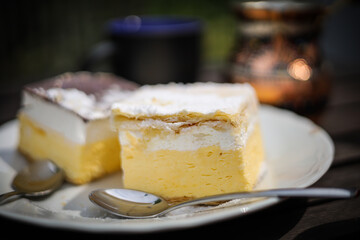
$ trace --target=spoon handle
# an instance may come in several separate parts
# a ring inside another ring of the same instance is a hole
[[[324,198],[351,198],[357,196],[359,193],[358,189],[334,188],[285,188],[283,189],[278,189],[258,191],[233,193],[217,195],[213,196],[196,199],[186,202],[181,203],[173,207],[172,209],[192,205],[210,203],[208,202],[226,201],[236,199],[246,198],[269,197],[301,197]]]
[[[22,193],[18,191],[10,191],[12,192],[8,192],[0,195],[0,205],[2,205],[8,202],[6,201],[8,200],[12,197],[14,196],[18,196],[22,195]]]

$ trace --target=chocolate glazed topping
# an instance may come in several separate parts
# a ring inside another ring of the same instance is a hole
[[[29,84],[24,86],[23,90],[33,95],[35,95],[55,104],[59,104],[46,97],[41,90],[47,90],[53,88],[76,89],[85,93],[89,95],[94,95],[97,100],[101,98],[105,94],[107,90],[114,88],[119,89],[126,91],[131,91],[137,89],[139,86],[135,83],[116,76],[112,74],[106,73],[75,72],[77,73],[66,73],[52,78],[37,82]],[[85,122],[89,120],[79,115]]]
[[[103,92],[115,86],[119,87],[123,90],[134,90],[139,87],[136,83],[123,79],[111,74],[105,73],[75,72],[77,73],[65,73],[54,78],[48,79],[34,83],[29,84],[24,87],[24,90],[30,92],[35,93],[35,89],[41,88],[45,90],[52,88],[61,88],[65,89],[74,88],[87,94],[92,94],[96,97],[102,96]]]

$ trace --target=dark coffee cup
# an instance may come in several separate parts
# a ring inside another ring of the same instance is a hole
[[[83,66],[84,70],[92,70],[103,61],[108,59],[113,72],[118,75],[141,84],[150,84],[174,82],[192,82],[196,81],[199,69],[201,58],[202,22],[194,18],[161,16],[157,17],[151,16],[129,16],[125,18],[112,20],[106,26],[106,33],[108,39],[95,46],[90,53]]]

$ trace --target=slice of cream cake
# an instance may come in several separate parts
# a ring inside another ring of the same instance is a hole
[[[113,104],[112,109],[112,126],[117,129],[121,146],[121,153],[124,188],[141,190],[157,194],[171,201],[179,201],[217,194],[251,190],[257,181],[264,156],[258,114],[258,101],[252,87],[247,84],[196,83],[192,84],[177,84],[146,86],[141,87],[136,93],[124,101]]]
[[[68,73],[43,81],[30,84],[24,87],[23,94],[23,105],[18,115],[20,130],[18,148],[28,159],[33,161],[45,159],[50,159],[64,169],[68,181],[77,184],[83,184],[112,172],[120,170],[120,163],[119,156],[120,148],[116,134],[110,128],[109,119],[111,111],[111,104],[115,101],[126,99],[137,86],[132,83],[109,74],[99,73],[79,72],[75,73]]]

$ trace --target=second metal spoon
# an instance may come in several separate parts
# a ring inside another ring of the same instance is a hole
[[[244,198],[271,197],[304,197],[327,198],[351,198],[357,196],[359,190],[355,189],[331,188],[292,188],[288,189],[276,189],[260,191],[234,193],[217,195],[200,198],[174,205],[172,205],[162,198],[153,194],[135,190],[127,189],[99,189],[90,193],[89,198],[92,202],[109,212],[118,216],[130,218],[148,218],[157,217],[179,208],[187,206],[219,201],[225,201]]]
[[[47,195],[51,193],[57,189],[63,184],[64,178],[64,174],[63,170],[57,167],[52,161],[46,160],[41,160],[30,164],[18,173],[13,180],[12,185],[13,191],[6,193],[0,195],[0,205],[4,204],[11,198],[16,196],[21,197],[39,197]]]

